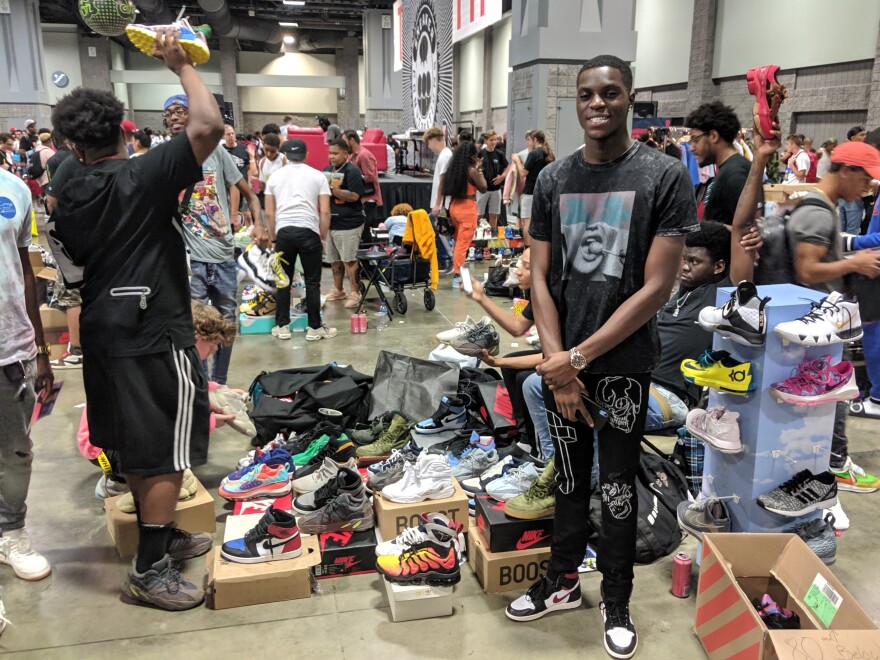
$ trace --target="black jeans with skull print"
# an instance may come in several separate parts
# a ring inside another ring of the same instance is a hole
[[[637,527],[637,498],[635,485],[649,397],[650,373],[618,375],[583,374],[579,377],[586,387],[586,395],[609,413],[608,421],[598,433],[599,488],[602,504],[602,532],[597,550],[597,568],[602,573],[605,597],[611,601],[628,602],[632,589]],[[594,431],[581,420],[571,423],[558,413],[554,397],[544,384],[543,391],[550,431],[555,449],[556,498],[554,528],[548,576],[554,582],[558,575],[576,571],[583,559],[590,531],[589,522],[590,482],[593,459]]]

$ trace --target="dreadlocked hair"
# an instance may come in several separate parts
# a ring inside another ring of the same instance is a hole
[[[454,150],[447,169],[444,176],[441,194],[449,196],[453,199],[461,199],[467,197],[468,175],[469,168],[475,164],[477,153],[476,145],[472,141],[464,140]]]
[[[81,149],[96,149],[114,146],[120,139],[120,126],[124,113],[124,106],[112,93],[88,88],[78,88],[59,100],[52,114],[52,125]]]

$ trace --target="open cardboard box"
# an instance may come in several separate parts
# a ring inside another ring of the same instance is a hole
[[[408,504],[396,503],[382,497],[380,492],[374,495],[374,505],[376,521],[376,526],[382,538],[390,539],[394,538],[406,528],[418,526],[421,522],[420,514],[431,512],[440,512],[454,522],[462,522],[464,531],[468,530],[468,497],[457,482],[453,480],[454,492],[451,497]]]
[[[854,598],[800,538],[793,534],[726,534],[705,534],[697,595],[695,631],[709,658],[752,658],[798,660],[809,658],[864,658],[880,656],[880,631]],[[794,611],[800,618],[801,630],[768,630],[751,602],[769,593],[780,606]]]

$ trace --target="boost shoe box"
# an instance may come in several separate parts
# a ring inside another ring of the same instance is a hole
[[[492,553],[488,549],[488,544],[479,529],[471,529],[468,534],[468,554],[469,562],[485,592],[490,594],[518,590],[525,590],[543,574],[547,573],[550,555],[550,547],[531,548],[521,551]]]
[[[209,607],[216,610],[311,597],[311,569],[320,562],[320,552],[317,536],[302,536],[302,553],[299,558],[255,564],[240,564],[227,561],[221,556],[219,546],[207,555],[207,578],[206,599]]]
[[[451,497],[442,499],[430,500],[409,504],[396,503],[383,498],[379,492],[374,495],[374,503],[376,519],[376,526],[381,538],[393,539],[405,529],[420,524],[420,514],[428,512],[440,512],[454,522],[461,522],[464,526],[463,531],[467,531],[468,519],[468,496],[460,487],[457,482],[453,480],[454,492]]]
[[[315,577],[324,578],[370,573],[375,571],[376,556],[375,551],[377,543],[374,529],[356,532],[337,532],[323,533],[318,536],[321,550],[321,561],[314,569]]]
[[[553,516],[529,520],[511,518],[504,513],[504,504],[495,500],[487,495],[478,495],[475,499],[475,513],[476,523],[486,542],[488,550],[493,553],[519,551],[550,546],[553,528]]]
[[[880,631],[854,598],[800,538],[794,534],[746,533],[717,533],[704,536],[696,604],[695,631],[709,659],[748,658],[799,660],[807,658],[856,658],[875,657],[880,646]],[[768,630],[751,602],[768,593],[780,606],[794,611],[800,617],[800,629]]]
[[[187,500],[178,501],[174,517],[174,521],[180,529],[190,532],[206,532],[215,533],[216,523],[213,498],[199,481],[197,493]],[[139,536],[136,516],[119,510],[116,504],[119,497],[105,499],[105,517],[108,531],[115,544],[119,557],[123,559],[133,557],[136,553]]]

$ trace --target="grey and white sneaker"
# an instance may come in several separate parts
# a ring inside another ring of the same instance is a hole
[[[295,492],[299,494],[312,492],[317,490],[336,476],[339,470],[344,467],[357,472],[357,460],[351,457],[345,464],[341,465],[334,461],[329,457],[325,457],[321,467],[315,471],[300,478],[292,480],[292,486]]]
[[[825,517],[786,528],[782,532],[794,533],[801,537],[808,546],[824,564],[831,565],[836,562],[837,538],[834,527],[835,519],[831,513],[826,513]]]
[[[479,448],[474,448],[463,456],[456,466],[452,470],[452,476],[459,480],[467,479],[481,474],[498,462],[500,459],[495,449],[485,451]]]
[[[183,561],[204,555],[212,549],[213,541],[213,536],[209,533],[192,533],[173,527],[168,547],[168,554],[172,560],[179,561]]]
[[[769,512],[788,517],[798,517],[819,509],[831,507],[838,503],[836,477],[830,472],[823,472],[817,475],[812,473],[808,470],[803,470],[784,483],[757,498],[757,504]]]
[[[457,322],[453,328],[436,334],[436,338],[439,342],[447,344],[463,336],[473,329],[490,324],[492,320],[487,316],[483,316],[478,322],[468,315],[464,322]]]
[[[127,593],[139,603],[153,606],[163,610],[176,611],[191,609],[201,604],[205,598],[203,589],[183,577],[175,566],[170,557],[166,555],[143,574],[137,573],[134,560],[126,587]]]
[[[374,528],[374,514],[372,504],[364,489],[356,493],[342,491],[320,509],[304,514],[296,514],[301,533],[312,534],[318,534],[328,532],[350,531],[352,532],[368,530]]]
[[[704,533],[731,532],[731,522],[728,510],[723,501],[711,497],[694,502],[684,501],[677,506],[677,516],[679,527],[702,542]]]
[[[493,481],[503,476],[507,469],[513,469],[507,466],[513,466],[516,460],[511,454],[501,459],[496,463],[478,476],[473,477],[459,481],[462,489],[472,494],[480,494],[486,492],[486,486]]]
[[[465,335],[451,341],[449,345],[461,354],[471,357],[479,357],[483,349],[488,351],[489,355],[494,356],[499,354],[500,339],[494,325],[489,324],[469,330]]]
[[[327,339],[335,337],[337,334],[337,329],[333,327],[330,327],[323,325],[318,328],[313,328],[309,327],[306,334],[306,341],[317,341],[323,339]]]
[[[487,495],[500,502],[505,502],[510,499],[526,492],[532,484],[540,475],[534,463],[525,462],[519,466],[508,469],[504,475],[490,482],[486,487]]]

